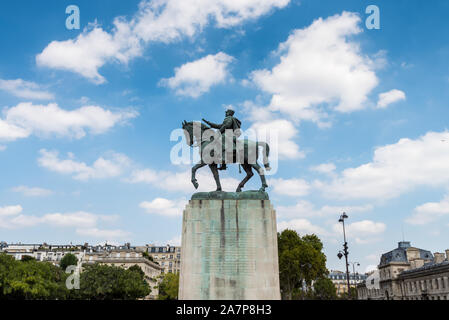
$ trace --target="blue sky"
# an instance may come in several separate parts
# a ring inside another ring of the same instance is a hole
[[[350,260],[361,263],[360,272],[378,263],[379,255],[392,249],[403,236],[414,245],[434,251],[447,250],[449,219],[449,134],[447,130],[449,91],[449,45],[443,36],[449,33],[448,1],[434,1],[431,6],[419,1],[327,1],[251,0],[233,3],[220,0],[212,1],[122,1],[12,1],[0,3],[0,30],[2,45],[0,52],[0,160],[2,171],[0,183],[0,240],[12,242],[88,243],[129,241],[134,244],[179,242],[182,209],[194,190],[189,181],[190,166],[170,163],[170,151],[177,144],[169,136],[184,121],[206,119],[220,123],[227,106],[232,106],[245,129],[269,128],[279,133],[279,160],[277,173],[269,178],[269,193],[278,215],[278,229],[294,228],[301,234],[316,233],[323,239],[330,269],[341,269],[345,266],[336,256],[342,242],[338,216],[344,210],[348,213]],[[80,7],[81,30],[67,30],[65,9],[70,3]],[[365,9],[371,3],[380,8],[380,30],[367,30]],[[234,165],[222,177],[225,189],[231,192],[242,177]],[[208,168],[198,171],[201,190],[213,189],[213,180]],[[260,186],[256,176],[246,188],[255,189]]]

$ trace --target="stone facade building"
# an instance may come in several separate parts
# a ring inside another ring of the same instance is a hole
[[[399,242],[398,248],[392,250],[382,255],[378,267],[378,279],[368,279],[369,283],[365,283],[358,286],[358,299],[388,300],[421,300],[425,299],[436,300],[444,300],[449,299],[449,250],[446,250],[446,255],[442,253],[438,253],[432,254],[430,251],[412,247],[409,242]]]
[[[168,245],[164,246],[156,246],[151,244],[147,246],[147,251],[148,255],[152,257],[154,261],[158,263],[163,269],[162,273],[179,273],[181,266],[181,247],[177,246],[172,246]]]
[[[343,294],[348,292],[347,283],[347,277],[346,272],[344,272],[336,270],[331,270],[328,276],[328,278],[332,281],[336,288],[337,294],[339,297]],[[366,280],[366,275],[362,274],[355,273],[350,273],[349,276],[350,283],[350,287],[354,287]]]

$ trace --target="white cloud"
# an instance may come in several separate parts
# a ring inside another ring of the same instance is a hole
[[[355,239],[356,243],[361,244],[376,242],[380,240],[378,237],[381,234],[386,230],[386,226],[384,223],[371,221],[372,220],[364,220],[362,221],[355,222],[346,225],[346,231],[347,237]],[[342,228],[341,224],[336,224],[333,226],[333,230],[336,234],[338,233],[342,233]]]
[[[21,206],[12,206],[10,207],[6,207],[0,208],[0,215],[2,218],[0,222],[0,227],[10,229],[14,229],[44,225],[60,228],[77,228],[80,230],[94,230],[99,223],[108,223],[118,220],[118,215],[98,215],[83,211],[67,213],[50,213],[39,216],[21,214],[23,210]]]
[[[93,134],[100,134],[105,132],[115,125],[136,117],[138,113],[131,110],[113,112],[97,106],[86,106],[76,109],[68,111],[60,108],[57,104],[53,103],[46,105],[34,105],[31,103],[20,103],[17,106],[4,110],[4,121],[0,120],[0,138],[4,138],[12,140],[26,137],[33,133],[44,135],[54,135],[71,137],[79,139],[86,135],[86,131],[90,131]]]
[[[1,119],[0,120],[0,140],[9,141],[13,141],[21,138],[25,138],[29,136],[30,134],[29,130],[16,126],[5,121]]]
[[[400,90],[394,89],[393,90],[383,93],[379,94],[378,102],[377,104],[377,108],[385,108],[389,106],[389,105],[398,101],[405,100],[406,96],[404,92]]]
[[[130,233],[119,229],[111,229],[113,230],[94,228],[89,228],[85,229],[76,229],[76,233],[82,236],[89,237],[105,239],[107,239],[108,243],[110,243],[109,240],[114,239],[126,239],[130,237]]]
[[[279,111],[297,120],[309,120],[323,125],[322,120],[326,115],[322,105],[325,104],[340,112],[350,112],[361,109],[366,106],[367,97],[373,88],[377,86],[378,80],[374,71],[374,63],[365,55],[361,51],[358,43],[352,40],[353,36],[363,31],[359,26],[361,19],[357,14],[344,12],[340,15],[336,15],[326,19],[318,18],[307,28],[294,30],[285,43],[280,44],[276,54],[280,56],[280,63],[269,70],[258,70],[253,72],[251,76],[253,82],[265,92],[271,95],[270,110]]]
[[[114,26],[110,33],[106,32],[99,25],[92,24],[81,33],[77,38],[64,41],[53,41],[36,57],[36,61],[39,66],[71,71],[79,74],[96,83],[104,83],[105,79],[99,72],[99,68],[110,62],[128,63],[132,59],[142,55],[144,46],[151,42],[172,43],[186,37],[192,37],[214,21],[217,28],[227,28],[238,25],[248,20],[257,18],[268,13],[273,9],[285,7],[291,0],[250,0],[240,1],[218,0],[155,0],[145,1],[140,2],[138,11],[131,20],[127,21],[123,18],[117,18],[113,21]]]
[[[42,216],[35,216],[22,214],[23,209],[19,204],[18,206],[0,207],[0,228],[13,229],[41,226],[45,225],[60,228],[75,228],[76,233],[83,236],[94,237],[94,238],[121,239],[128,237],[129,233],[119,229],[107,230],[98,228],[98,223],[108,223],[116,221],[119,217],[116,215],[99,215],[81,211],[70,213],[49,213]]]
[[[0,152],[3,151],[4,151],[8,148],[6,146],[2,145],[0,145]]]
[[[8,206],[0,207],[0,217],[14,216],[20,214],[23,210],[23,209],[20,205],[16,205],[14,206]]]
[[[139,206],[144,209],[147,213],[152,214],[175,217],[173,216],[182,216],[183,211],[187,202],[187,199],[171,200],[163,198],[157,198],[151,201],[146,201],[142,202]]]
[[[396,197],[419,186],[443,187],[449,185],[449,132],[429,132],[415,140],[405,138],[400,139],[397,143],[376,148],[372,162],[367,163],[358,167],[345,169],[339,176],[329,182],[317,182],[316,187],[322,190],[325,196],[343,199],[377,199],[382,200]]]
[[[409,223],[415,225],[424,225],[436,221],[442,217],[449,215],[449,195],[447,195],[439,202],[431,202],[425,203],[415,208],[413,215],[405,220]]]
[[[50,190],[42,188],[34,187],[23,186],[20,186],[12,188],[12,191],[16,192],[21,193],[26,196],[35,197],[52,195],[50,194],[54,193]]]
[[[368,265],[365,269],[365,273],[369,273],[373,271],[377,270],[377,265]]]
[[[90,166],[83,162],[78,162],[70,158],[74,156],[69,154],[69,159],[60,159],[57,151],[48,151],[45,149],[41,149],[40,152],[41,156],[38,159],[38,164],[42,167],[54,172],[73,175],[73,178],[77,180],[83,180],[109,178],[118,176],[122,174],[125,168],[129,166],[131,162],[129,158],[122,154],[116,153],[111,153],[108,158],[100,157]]]
[[[161,80],[160,84],[175,90],[176,94],[196,98],[209,91],[210,87],[218,84],[225,83],[229,77],[228,65],[234,58],[222,52],[220,52],[215,55],[209,55],[198,60],[184,64],[180,67],[175,69],[175,76],[171,78]]]
[[[41,53],[36,56],[36,62],[38,66],[43,66],[51,68],[71,71],[79,74],[98,84],[105,82],[105,78],[99,74],[98,69],[108,62],[115,61],[123,63],[127,63],[132,58],[141,55],[142,50],[140,41],[131,30],[129,25],[120,19],[114,20],[114,28],[111,35],[96,24],[90,25],[75,39],[71,39],[64,41],[52,41]]]
[[[301,236],[308,234],[315,234],[321,236],[328,236],[329,234],[326,230],[318,226],[312,224],[309,220],[305,219],[292,219],[294,220],[286,221],[282,221],[277,223],[277,228],[279,232],[281,232],[286,229],[294,230],[298,232]]]
[[[42,90],[38,84],[20,79],[12,80],[8,80],[0,79],[0,90],[3,90],[17,97],[26,99],[45,100],[49,100],[54,98],[54,95],[48,91]]]
[[[354,206],[335,206],[325,205],[320,208],[316,208],[313,204],[306,200],[302,200],[297,202],[297,204],[292,206],[277,206],[276,211],[279,217],[284,218],[319,217],[337,216],[343,212],[351,212],[351,214],[366,212],[372,210],[373,206],[372,205]]]
[[[315,166],[312,166],[309,170],[325,174],[331,174],[335,171],[336,167],[335,164],[331,163],[326,163]]]
[[[197,191],[198,192],[205,191],[203,192],[216,190],[216,185],[212,175],[208,167],[207,166],[197,171],[196,177],[199,183],[199,189],[195,190],[191,182],[191,170],[180,172],[156,171],[150,169],[136,170],[132,172],[130,176],[126,181],[130,183],[146,183],[158,188],[168,191],[174,192],[191,193]],[[223,191],[235,191],[240,181],[233,178],[220,178]]]
[[[86,212],[82,212],[66,213],[65,214],[59,213],[52,213],[44,215],[41,219],[41,223],[43,223],[59,227],[91,227],[95,226],[100,218],[100,216],[96,215]]]
[[[280,159],[300,159],[305,157],[305,155],[294,140],[298,136],[298,131],[290,121],[283,119],[274,119],[276,120],[256,121],[253,124],[247,132],[254,131],[259,141],[265,141],[269,143],[272,156],[273,155],[279,155]]]
[[[273,187],[273,192],[278,194],[290,196],[297,197],[303,196],[308,194],[310,189],[310,185],[305,180],[301,179],[284,179],[281,178],[277,179],[270,179],[268,182],[269,185]]]
[[[167,241],[167,243],[171,245],[172,246],[181,246],[182,238],[182,236],[180,235],[178,236],[177,236]]]

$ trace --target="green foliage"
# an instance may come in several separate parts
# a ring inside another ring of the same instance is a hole
[[[65,282],[66,276],[60,268],[56,267],[49,263],[45,262],[39,262],[33,259],[27,259],[24,261],[17,261],[11,256],[2,253],[0,256],[0,299],[37,299],[41,300],[48,299],[65,299],[67,295],[68,291],[65,286]]]
[[[145,251],[145,252],[142,253],[143,257],[144,257],[153,262],[157,264],[159,264],[158,262],[154,261],[154,260],[152,256],[148,254],[149,253]]]
[[[69,254],[63,255],[65,256],[61,259],[60,264],[61,269],[65,271],[67,267],[73,265],[77,265],[78,261],[77,257],[73,254],[71,253],[67,253]]]
[[[132,300],[142,298],[148,295],[151,291],[150,287],[146,281],[142,270],[138,266],[134,266],[128,269],[129,270],[120,267],[96,264],[92,265],[83,266],[84,269],[80,276],[80,290],[71,290],[71,294],[70,298],[75,299],[102,300]]]
[[[25,262],[30,261],[35,261],[36,259],[34,257],[26,255],[24,255],[23,257],[22,255],[21,261]]]
[[[141,276],[139,277],[145,278],[145,274],[143,270],[142,270],[140,266],[136,265],[134,265],[130,267],[129,266],[128,270],[134,272],[135,272]]]
[[[350,292],[349,296],[347,292],[345,292],[340,295],[340,299],[345,300],[349,300],[347,299],[353,300],[357,300],[357,289],[353,287],[350,287]]]
[[[328,272],[326,268],[326,257],[322,251],[323,245],[320,239],[315,235],[306,235],[301,238],[296,231],[290,230],[285,230],[278,235],[279,268],[280,274],[280,282],[283,299],[290,300],[299,296],[303,298],[310,296],[309,291],[314,280],[324,277]],[[300,292],[303,286],[305,286],[307,295]]]
[[[314,282],[313,287],[314,288],[313,293],[314,299],[323,300],[336,300],[337,298],[336,288],[332,281],[328,278],[323,277],[318,279]]]
[[[177,273],[169,273],[165,274],[160,284],[159,285],[159,294],[158,299],[161,300],[177,300],[178,298],[179,284],[179,274]]]

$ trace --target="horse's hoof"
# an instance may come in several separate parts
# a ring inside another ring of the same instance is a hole
[[[194,181],[192,181],[193,185],[194,185],[195,189],[198,189],[199,185],[198,182]]]
[[[236,193],[242,192],[241,188],[237,188],[236,192],[238,192]]]
[[[265,187],[261,187],[259,190],[259,192],[265,192]]]
[[[221,188],[217,188],[216,192],[217,191],[222,191],[222,189]]]

